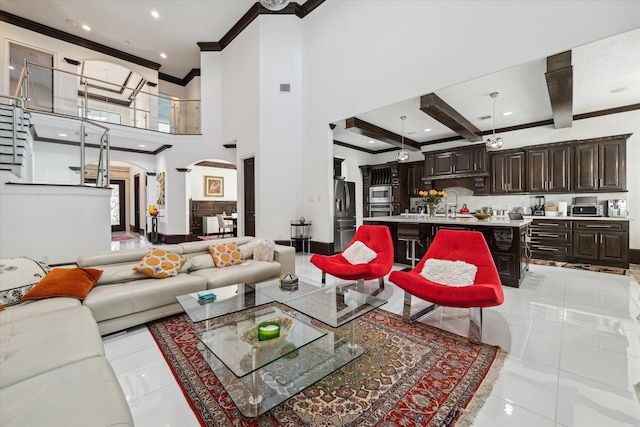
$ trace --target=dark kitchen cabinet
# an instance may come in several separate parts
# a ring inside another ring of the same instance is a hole
[[[527,150],[527,191],[539,193],[544,192],[566,192],[570,191],[570,171],[571,161],[570,156],[571,150],[569,144],[554,144],[553,146],[532,148]]]
[[[425,155],[424,170],[426,176],[441,178],[449,177],[454,178],[462,176],[475,176],[486,173],[487,157],[487,152],[484,144],[480,145],[470,146],[458,149],[431,153]]]
[[[575,167],[574,190],[580,192],[589,192],[598,191],[603,192],[626,191],[626,136],[590,140],[574,145]]]
[[[629,241],[628,222],[619,221],[617,222],[593,221],[577,221],[573,223],[573,259],[579,262],[584,262],[599,265],[612,266],[625,268],[629,268]]]
[[[572,228],[572,221],[568,220],[542,219],[538,220],[534,219],[530,226],[530,240],[531,258],[545,260],[568,261],[572,254],[572,243],[573,239]]]
[[[491,182],[490,191],[493,194],[517,193],[525,191],[525,151],[519,150],[511,150],[490,154],[491,173],[490,178]]]
[[[419,197],[419,191],[423,190],[423,186],[422,179],[424,175],[424,162],[415,162],[407,165],[406,188],[406,195],[410,197]]]

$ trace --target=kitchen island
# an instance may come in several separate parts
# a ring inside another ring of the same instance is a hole
[[[516,220],[510,220],[506,217],[502,218],[493,217],[487,220],[479,220],[472,216],[451,218],[440,216],[433,218],[420,214],[406,214],[394,216],[363,218],[364,223],[370,225],[384,225],[389,227],[394,244],[395,262],[410,265],[409,254],[406,241],[397,239],[398,237],[409,236],[417,237],[422,245],[416,245],[416,258],[421,259],[433,238],[440,229],[453,229],[477,231],[482,232],[488,245],[499,273],[501,281],[504,286],[519,287],[524,277],[524,273],[528,269],[529,251],[527,240],[528,230],[532,219]]]

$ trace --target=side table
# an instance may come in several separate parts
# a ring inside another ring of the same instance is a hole
[[[310,221],[306,221],[302,223],[298,220],[291,220],[290,223],[290,242],[291,246],[294,246],[297,241],[302,241],[302,253],[304,256],[305,250],[305,241],[307,246],[307,253],[310,254],[310,245],[311,233],[310,233],[312,222]]]

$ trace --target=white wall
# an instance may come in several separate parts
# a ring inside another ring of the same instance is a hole
[[[0,258],[7,258],[24,256],[51,264],[72,263],[81,254],[110,250],[111,229],[110,224],[110,199],[111,191],[107,189],[86,187],[43,185],[13,185],[6,182],[13,181],[11,173],[0,170]]]

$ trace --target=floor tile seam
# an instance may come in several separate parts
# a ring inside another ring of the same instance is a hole
[[[582,344],[586,345],[595,350],[601,350],[610,353],[616,353],[637,358],[640,360],[640,349],[638,353],[630,353],[627,351],[620,351],[607,348],[596,347],[592,347],[592,344],[572,338],[564,335],[564,329],[563,331],[562,342],[569,341],[573,343]],[[586,331],[590,331],[587,328]]]
[[[517,407],[527,412],[535,415],[549,421],[554,423],[556,422],[555,420],[541,414],[528,408],[516,403],[509,399],[496,395],[495,391],[492,390],[492,391],[489,396],[492,397],[499,399],[501,401]],[[482,413],[480,411],[479,415]]]
[[[561,338],[561,332],[553,332],[553,330],[543,330],[515,325],[511,323],[506,319],[504,321],[500,320],[488,319],[485,317],[482,322],[488,322],[499,323],[503,325],[507,325],[510,328],[514,328],[512,327],[518,328],[524,331],[528,331],[543,334],[549,334],[557,338]],[[560,322],[558,322],[558,326],[561,326]]]
[[[584,380],[584,386],[591,389],[595,389],[597,388],[585,383],[596,383],[606,388],[610,388],[632,395],[635,399],[635,393],[632,389],[628,388],[626,389],[603,382],[590,377],[585,376],[565,369],[560,368],[559,371],[558,385],[563,379],[559,376],[562,374],[568,374],[581,379]],[[633,384],[629,384],[630,387],[633,387]],[[564,381],[569,381],[565,377]]]
[[[153,395],[158,393],[162,393],[170,390],[174,385],[179,387],[179,385],[173,377],[172,381],[156,389],[148,391],[147,393],[141,394],[136,397],[127,401],[130,406],[136,402],[149,397]],[[186,403],[186,397],[185,400]]]
[[[114,358],[107,356],[107,360],[110,362],[115,361],[131,356],[149,349],[157,349],[157,347],[154,343],[150,343],[150,345],[143,347],[136,348],[134,351],[131,351],[120,355]],[[162,358],[162,353],[158,350],[158,356]]]

